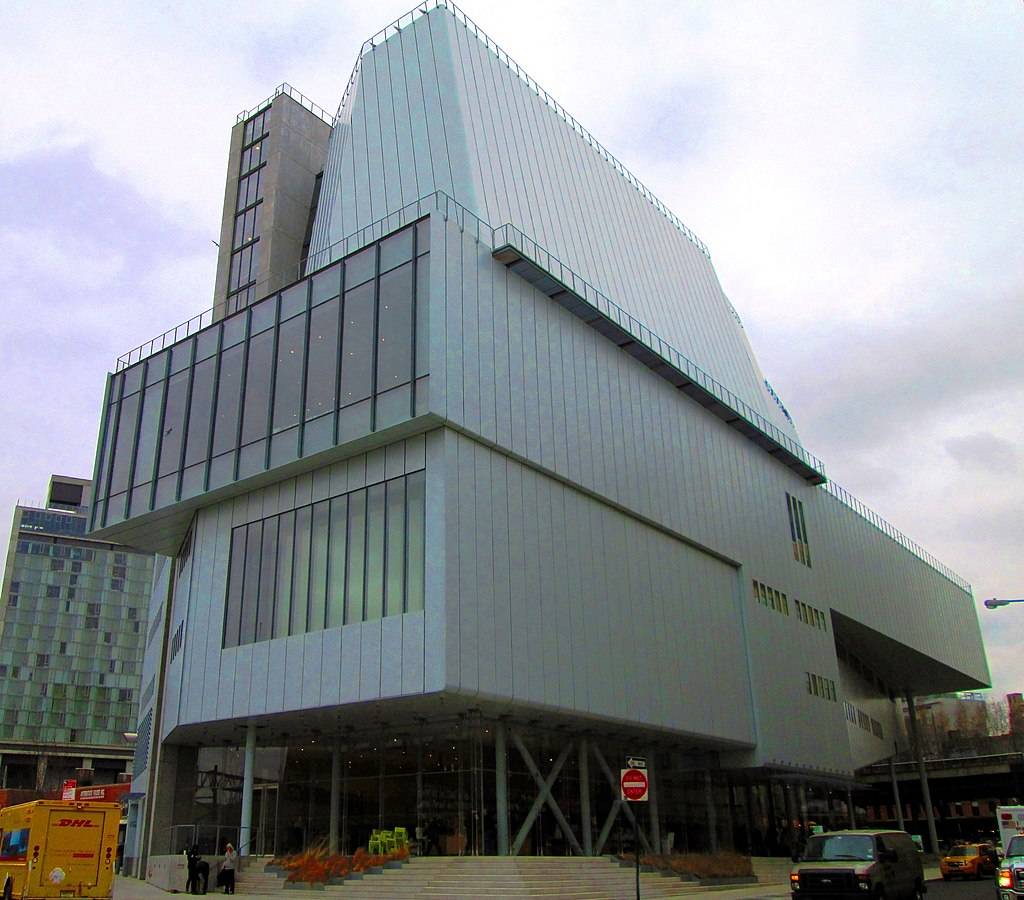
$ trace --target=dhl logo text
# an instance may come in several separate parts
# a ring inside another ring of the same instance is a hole
[[[93,828],[97,827],[94,822],[88,819],[80,819],[62,818],[55,823],[55,827],[68,827],[89,828]]]

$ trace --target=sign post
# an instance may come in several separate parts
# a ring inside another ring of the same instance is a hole
[[[64,800],[74,800],[76,797],[77,780],[73,779],[67,779],[63,781],[61,799]]]
[[[620,770],[620,783],[621,799],[631,803],[648,802],[649,782],[646,770],[646,758],[629,756],[626,761],[627,767]],[[636,898],[640,900],[640,848],[639,841],[638,810],[633,813]]]

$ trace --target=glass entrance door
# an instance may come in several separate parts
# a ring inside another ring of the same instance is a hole
[[[277,827],[278,785],[274,784],[254,785],[253,794],[253,805],[252,854],[260,856],[277,854]]]

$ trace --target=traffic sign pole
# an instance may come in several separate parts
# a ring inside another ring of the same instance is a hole
[[[636,900],[640,900],[640,888],[639,833],[638,822],[639,810],[634,812],[633,820],[634,828],[634,844],[635,868]]]

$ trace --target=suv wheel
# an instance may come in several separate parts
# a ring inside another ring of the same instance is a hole
[[[914,900],[924,900],[925,892],[924,884],[920,881],[916,881],[915,883],[913,896]]]

